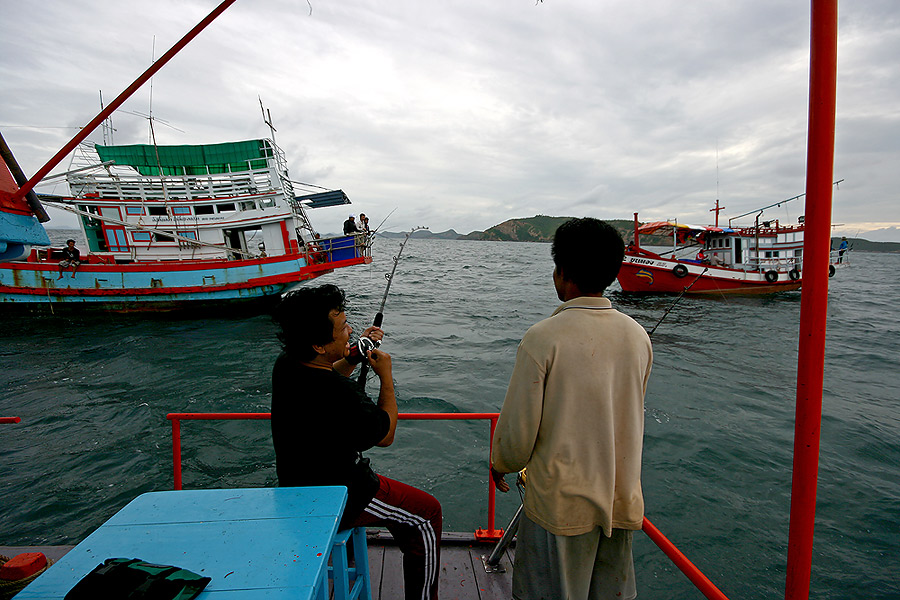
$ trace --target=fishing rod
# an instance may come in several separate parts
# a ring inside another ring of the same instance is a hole
[[[385,274],[387,283],[378,311],[374,317],[373,324],[376,327],[381,327],[383,320],[386,301],[396,269],[405,246],[413,233],[419,230],[427,229],[427,227],[419,226],[411,229],[406,235],[396,256],[393,257],[393,266],[390,273]],[[363,358],[361,370],[358,379],[359,385],[365,385],[369,367],[369,362],[363,359],[368,352],[376,348],[381,344],[368,339],[370,338],[361,337],[358,343],[358,350]]]
[[[387,220],[397,209],[398,208],[395,208],[386,216],[372,232],[373,234],[376,233]],[[412,230],[413,231],[414,231],[418,229],[427,229],[427,227],[418,227]]]

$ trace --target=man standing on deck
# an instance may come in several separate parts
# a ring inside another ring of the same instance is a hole
[[[569,220],[556,230],[551,252],[556,266],[552,276],[558,296],[563,302],[550,317],[529,328],[519,346],[515,366],[493,439],[490,469],[496,486],[502,491],[510,489],[502,476],[528,467],[523,516],[519,524],[512,594],[518,600],[549,598],[574,600],[597,599],[627,600],[636,596],[632,555],[632,532],[641,528],[644,510],[640,478],[643,429],[643,400],[653,360],[649,336],[637,322],[613,309],[602,293],[616,279],[624,254],[623,240],[611,225],[592,218]]]
[[[302,288],[287,294],[276,309],[274,318],[281,330],[279,334],[283,347],[273,369],[271,424],[276,457],[276,470],[280,486],[342,485],[348,487],[348,500],[340,527],[344,529],[359,526],[383,526],[389,530],[403,553],[404,588],[406,599],[437,599],[442,513],[440,503],[426,492],[376,474],[361,453],[375,446],[388,447],[394,440],[398,414],[393,384],[391,356],[380,350],[370,350],[365,356],[380,381],[380,392],[376,405],[367,397],[360,385],[349,377],[362,358],[351,355],[349,342],[352,331],[346,317],[344,292],[332,284],[318,287]],[[384,333],[377,327],[369,327],[362,335],[379,343]]]
[[[351,214],[348,219],[344,222],[343,227],[343,233],[346,235],[352,234],[359,233],[359,230],[355,221],[355,217]]]

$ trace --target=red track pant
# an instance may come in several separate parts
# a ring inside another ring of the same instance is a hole
[[[404,587],[406,600],[438,600],[438,577],[440,566],[440,543],[442,527],[442,513],[440,503],[430,494],[408,485],[379,475],[380,484],[375,496],[352,526],[381,526],[387,528],[397,543],[403,556]]]

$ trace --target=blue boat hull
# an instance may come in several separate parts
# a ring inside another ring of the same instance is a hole
[[[59,266],[54,262],[0,262],[0,309],[19,308],[42,311],[48,308],[76,307],[80,310],[91,309],[120,312],[168,311],[189,308],[246,304],[258,306],[268,300],[274,301],[288,287],[302,281],[312,279],[341,267],[370,262],[368,258],[356,257],[319,264],[308,264],[304,255],[285,255],[250,260],[181,261],[148,263],[112,264],[82,264],[75,274],[66,268],[59,279]]]

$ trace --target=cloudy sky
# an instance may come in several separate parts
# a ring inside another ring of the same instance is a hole
[[[319,231],[336,231],[349,212],[366,212],[375,225],[396,208],[384,228],[396,231],[422,225],[434,230],[479,231],[510,218],[539,214],[608,218],[675,219],[690,223],[710,223],[716,197],[731,217],[805,192],[806,126],[808,102],[809,2],[779,0],[457,0],[450,2],[431,0],[239,0],[155,77],[151,87],[145,86],[114,115],[115,144],[147,143],[149,110],[157,120],[157,141],[166,144],[211,143],[268,136],[257,98],[269,107],[294,180],[345,190],[354,206],[314,211],[311,216]],[[4,31],[0,39],[0,129],[26,173],[33,173],[99,111],[99,95],[109,102],[218,3],[214,0],[40,0],[0,0]],[[840,5],[838,109],[834,179],[844,179],[833,201],[835,233],[900,242],[900,67],[900,1],[852,0]],[[793,223],[804,210],[800,200],[766,212],[767,217]],[[51,227],[75,224],[69,216],[54,211]],[[39,191],[65,193],[64,187],[42,186]],[[103,142],[100,130],[89,139]]]

